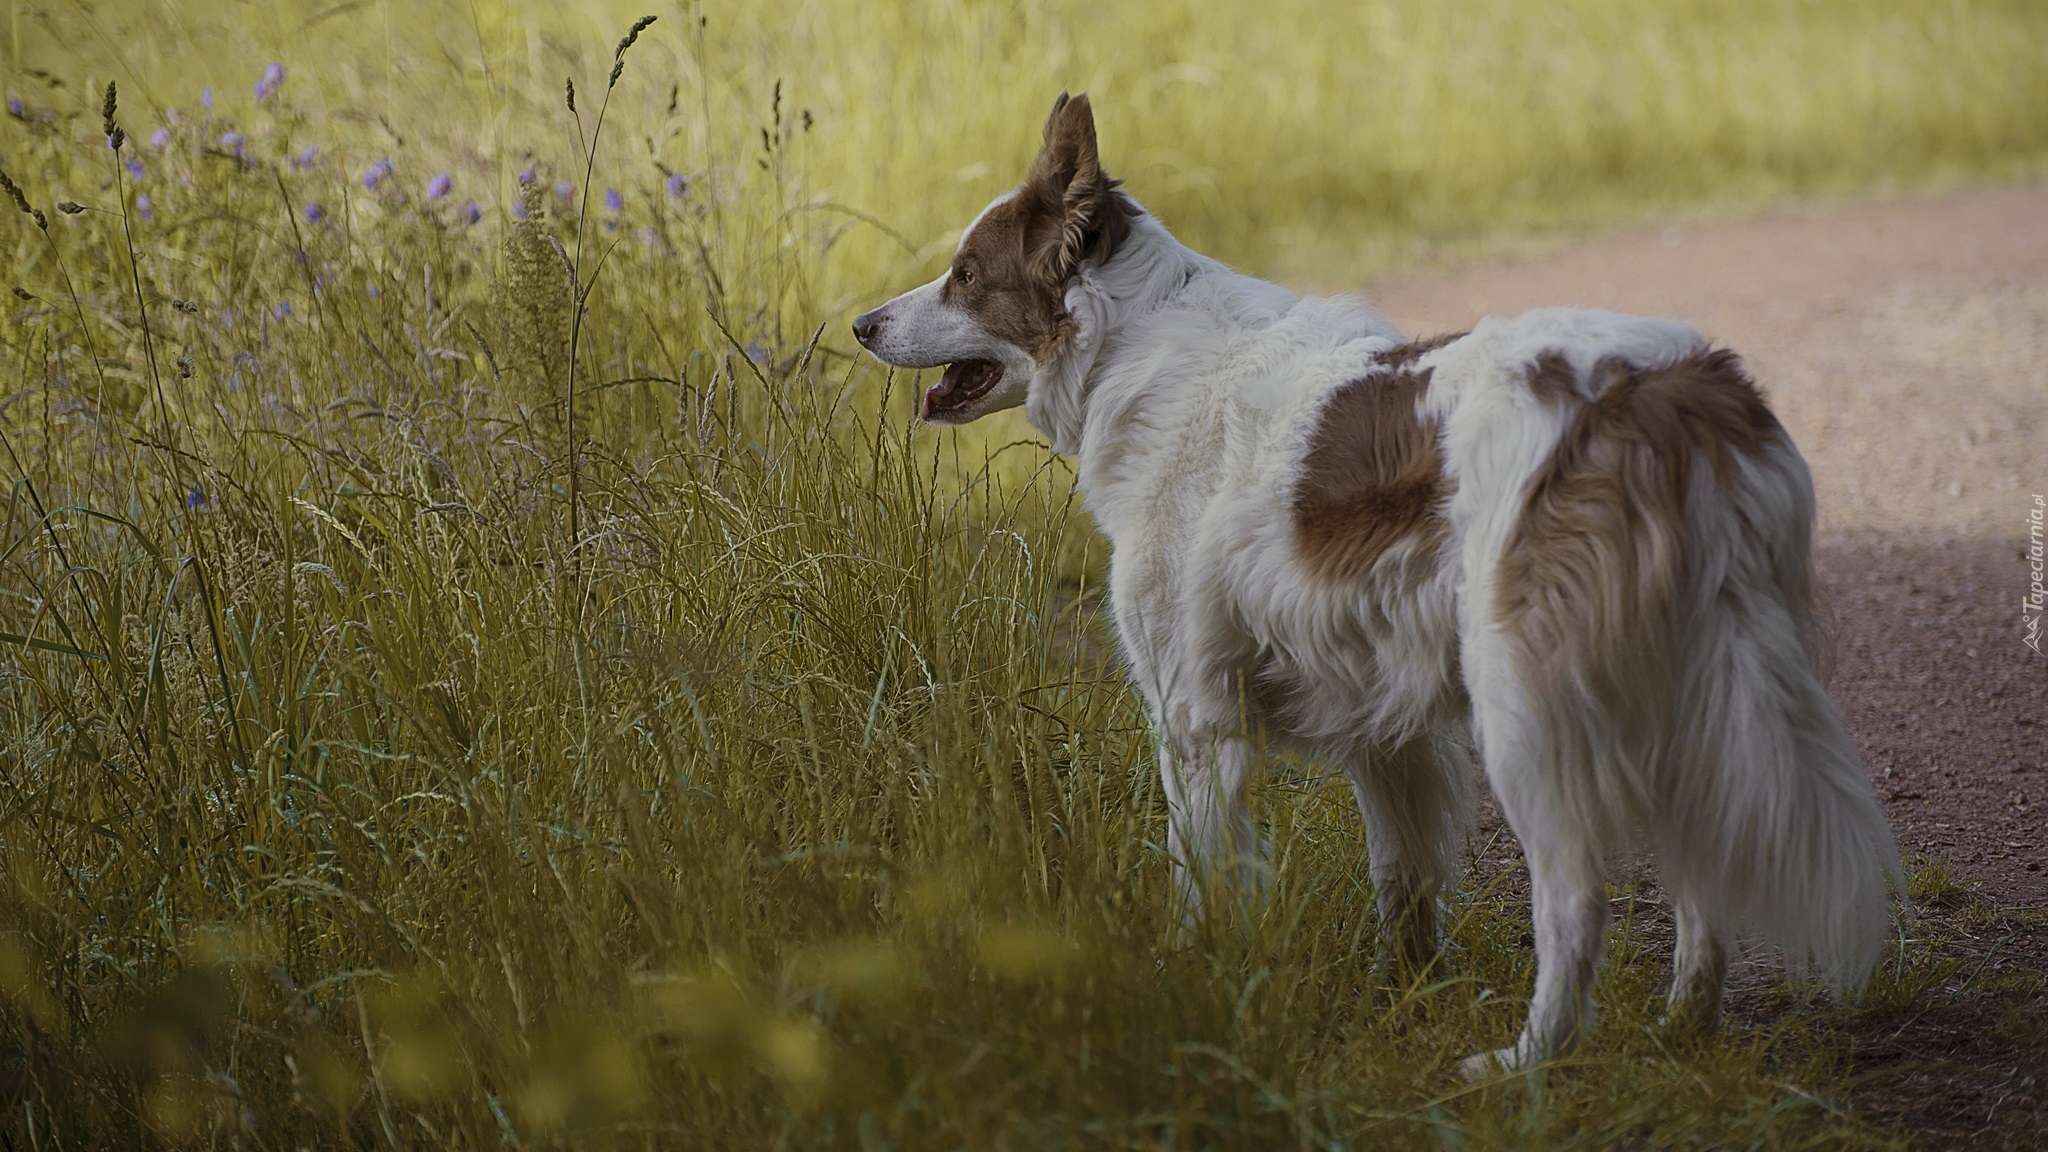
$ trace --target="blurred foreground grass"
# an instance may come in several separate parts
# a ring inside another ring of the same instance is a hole
[[[614,41],[638,8],[229,3],[12,7],[1,162],[29,209],[0,208],[11,273],[0,573],[0,1134],[13,1148],[624,1145],[717,1147],[1826,1145],[1883,1143],[1840,1107],[1850,1055],[1797,1022],[1701,1044],[1655,1030],[1660,963],[1622,918],[1593,1044],[1543,1077],[1465,1089],[1449,1063],[1513,1034],[1533,963],[1510,876],[1461,891],[1441,983],[1372,992],[1370,895],[1347,790],[1292,765],[1258,796],[1276,850],[1273,901],[1257,925],[1167,947],[1160,809],[1141,717],[1088,606],[1102,563],[1066,483],[1020,423],[975,436],[913,427],[913,384],[851,357],[843,317],[933,271],[962,222],[1021,169],[1060,86],[1095,94],[1112,168],[1195,244],[1263,271],[1363,269],[1428,242],[1674,206],[2039,172],[2048,147],[2048,10],[2029,3],[1283,3],[1185,12],[1163,5],[767,4],[671,8],[628,54],[587,176]],[[1893,1010],[1942,975],[1923,951],[1895,956],[1864,1012]],[[105,147],[100,92],[117,79],[124,148]]]

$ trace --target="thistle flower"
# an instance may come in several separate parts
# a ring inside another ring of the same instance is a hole
[[[258,101],[266,101],[280,88],[285,76],[285,69],[281,63],[270,63],[255,86],[255,93]]]
[[[671,199],[683,199],[687,194],[689,186],[689,179],[681,173],[670,173],[665,182],[667,194]]]
[[[608,210],[616,213],[623,209],[623,197],[617,188],[608,188],[604,200]]]
[[[481,218],[481,208],[475,200],[465,202],[457,215],[464,224],[473,225],[479,222]]]
[[[362,184],[366,190],[376,191],[392,174],[392,163],[387,159],[380,159],[365,172],[362,178]]]
[[[436,176],[431,180],[426,190],[426,196],[427,200],[436,202],[447,197],[452,189],[452,177],[448,174],[444,173]]]
[[[511,207],[511,213],[514,219],[523,221],[529,218],[530,212],[523,198],[515,198]]]
[[[327,213],[323,206],[316,202],[309,202],[304,208],[303,213],[307,223],[318,224],[325,220]]]
[[[140,219],[146,223],[153,219],[153,206],[148,194],[138,193],[135,199],[135,205]]]
[[[517,178],[518,183],[523,186],[533,183],[537,177],[533,167],[528,167],[523,169],[518,173]]]
[[[160,150],[168,146],[170,139],[169,129],[159,128],[152,133],[149,142],[153,149]]]

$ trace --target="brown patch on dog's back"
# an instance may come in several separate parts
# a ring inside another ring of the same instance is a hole
[[[1733,352],[1723,349],[1698,353],[1665,367],[1641,369],[1610,359],[1594,367],[1594,377],[1605,385],[1582,406],[1532,482],[1499,563],[1495,610],[1519,649],[1525,672],[1553,662],[1584,668],[1583,658],[1592,653],[1615,653],[1671,634],[1667,625],[1692,564],[1687,514],[1696,467],[1702,460],[1723,488],[1734,484],[1737,457],[1757,457],[1786,435]],[[1546,353],[1532,368],[1528,385],[1537,396],[1558,402],[1581,395],[1564,357]]]
[[[1461,331],[1441,333],[1411,341],[1391,347],[1376,357],[1377,364],[1399,372],[1408,369],[1424,356],[1470,334]]]
[[[1320,578],[1333,582],[1363,577],[1387,551],[1406,539],[1425,551],[1437,549],[1449,534],[1443,506],[1450,487],[1443,473],[1438,426],[1417,415],[1417,406],[1430,381],[1430,372],[1412,370],[1416,360],[1458,337],[1453,334],[1396,346],[1379,356],[1380,370],[1340,386],[1329,398],[1317,420],[1290,507],[1301,559]]]
[[[1556,351],[1547,351],[1538,355],[1526,374],[1525,383],[1530,392],[1539,399],[1552,404],[1565,404],[1580,398],[1577,376],[1568,358]]]

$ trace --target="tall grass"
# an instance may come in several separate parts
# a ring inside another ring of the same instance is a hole
[[[1015,424],[972,438],[913,426],[911,381],[857,360],[838,330],[846,312],[931,271],[961,220],[1019,170],[1058,86],[1094,91],[1115,169],[1197,243],[1267,268],[1393,253],[1410,240],[1737,196],[2036,171],[2048,139],[2047,14],[2026,4],[1332,5],[1294,1],[1186,15],[1139,6],[781,5],[671,9],[628,53],[601,143],[593,119],[631,10],[189,4],[13,11],[4,158],[26,212],[0,205],[16,294],[4,333],[14,383],[0,407],[8,496],[0,544],[0,1135],[18,1149],[123,1146],[1446,1146],[1882,1143],[1837,1105],[1848,1056],[1793,1024],[1702,1044],[1656,1027],[1658,965],[1624,916],[1592,1044],[1541,1077],[1465,1089],[1448,1072],[1457,1055],[1505,1042],[1521,1018],[1532,962],[1510,876],[1459,893],[1445,968],[1425,986],[1373,988],[1371,900],[1348,794],[1309,765],[1281,765],[1257,799],[1275,854],[1272,900],[1254,924],[1167,946],[1160,805],[1142,719],[1092,607],[1103,560],[1056,464]],[[108,150],[100,96],[113,75],[124,147]]]

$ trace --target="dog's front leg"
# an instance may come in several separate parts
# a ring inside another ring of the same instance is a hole
[[[1183,926],[1192,926],[1223,900],[1243,910],[1259,890],[1258,842],[1251,823],[1245,792],[1255,752],[1244,736],[1211,727],[1177,732],[1163,725],[1159,750],[1163,785],[1168,805],[1168,850],[1175,867],[1178,908]]]

